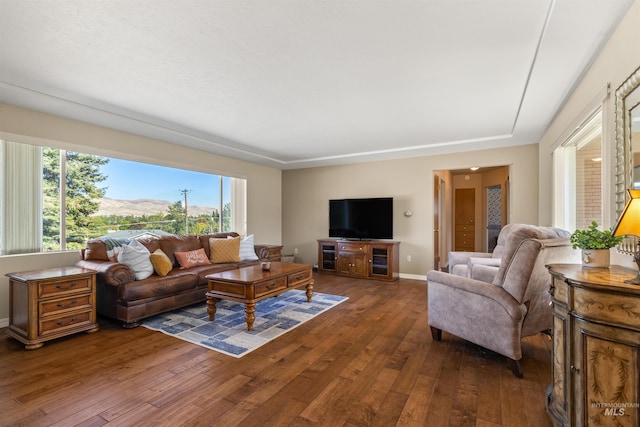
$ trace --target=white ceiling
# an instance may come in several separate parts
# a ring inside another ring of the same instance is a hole
[[[64,116],[283,169],[537,143],[563,102],[634,0],[263,0],[203,1],[147,0],[76,0],[0,0],[0,102]]]

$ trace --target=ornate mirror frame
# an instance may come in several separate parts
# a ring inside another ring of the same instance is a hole
[[[640,105],[640,66],[620,85],[615,94],[615,129],[616,161],[614,178],[615,192],[615,202],[616,218],[618,218],[623,210],[628,196],[627,189],[634,187],[634,166],[632,142],[632,110]],[[626,253],[635,253],[636,243],[636,238],[628,238],[618,247],[619,251]]]

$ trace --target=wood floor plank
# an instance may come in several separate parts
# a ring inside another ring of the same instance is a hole
[[[314,291],[347,296],[348,300],[238,360],[145,328],[124,330],[119,323],[99,317],[100,330],[92,334],[79,334],[46,343],[42,348],[31,351],[2,333],[0,337],[0,426],[180,426],[325,426],[428,426],[471,425],[484,427],[507,426],[551,426],[544,408],[544,390],[550,380],[550,344],[543,335],[525,338],[523,346],[524,379],[516,379],[507,368],[503,357],[483,352],[476,346],[445,332],[441,342],[433,342],[428,329],[426,281],[402,279],[392,283],[316,274]]]
[[[435,388],[435,378],[423,375],[418,375],[413,388],[410,392],[408,398],[403,407],[398,419],[397,426],[416,426],[427,425],[427,417],[428,403],[431,399]]]

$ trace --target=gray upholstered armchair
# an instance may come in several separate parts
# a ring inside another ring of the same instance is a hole
[[[579,262],[579,252],[572,249],[567,231],[556,228],[513,224],[504,237],[504,250],[500,258],[501,262],[491,282],[483,281],[434,270],[428,272],[428,319],[433,339],[440,342],[443,330],[507,357],[510,369],[518,378],[523,377],[519,361],[522,357],[521,348],[521,338],[551,329],[552,319],[549,289],[551,278],[545,266],[550,263],[567,262]]]

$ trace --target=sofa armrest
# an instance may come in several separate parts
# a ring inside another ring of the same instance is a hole
[[[102,283],[112,286],[119,286],[131,282],[135,280],[134,272],[125,264],[111,262],[107,261],[89,260],[82,260],[75,263],[78,266],[94,270],[98,272],[98,277]]]

